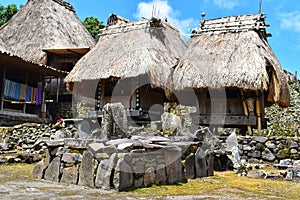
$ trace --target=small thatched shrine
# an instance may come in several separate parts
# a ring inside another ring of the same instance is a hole
[[[247,15],[226,17],[209,20],[204,19],[205,14],[203,14],[203,19],[200,24],[199,28],[194,29],[192,36],[188,43],[188,48],[174,71],[173,80],[174,89],[182,91],[191,88],[196,91],[199,104],[199,124],[203,125],[230,126],[236,127],[241,126],[248,127],[249,132],[251,132],[251,127],[258,127],[259,132],[263,125],[267,125],[264,116],[264,107],[276,103],[283,107],[289,106],[290,97],[286,77],[276,57],[268,43],[267,37],[271,35],[266,33],[265,15],[261,14]]]
[[[69,89],[75,93],[90,97],[96,99],[96,110],[100,110],[105,103],[112,102],[121,102],[130,111],[129,115],[138,117],[147,112],[153,105],[157,104],[162,105],[166,98],[164,91],[170,73],[170,69],[177,64],[179,58],[184,52],[186,47],[180,36],[179,31],[159,19],[155,18],[133,22],[119,16],[113,14],[109,17],[107,27],[101,31],[97,45],[78,62],[73,69],[65,79],[69,86]]]

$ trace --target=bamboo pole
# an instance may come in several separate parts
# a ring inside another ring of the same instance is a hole
[[[256,91],[256,108],[257,120],[257,124],[258,134],[260,137],[261,133],[261,110],[259,96],[259,91]]]
[[[246,102],[244,96],[244,92],[241,90],[242,101],[243,107],[244,112],[245,116],[249,116],[249,114]],[[249,135],[252,135],[252,130],[250,125],[247,125],[247,128]]]

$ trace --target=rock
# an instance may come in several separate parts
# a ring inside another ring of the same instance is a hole
[[[255,150],[254,152],[250,153],[251,157],[256,158],[260,158],[262,154],[261,151]]]
[[[259,151],[263,150],[264,147],[265,146],[260,143],[258,143],[255,145],[255,149]]]
[[[292,165],[292,160],[290,159],[284,159],[279,161],[279,165],[285,165],[283,166]]]
[[[67,138],[71,138],[72,137],[72,133],[65,129],[61,129],[59,130],[58,130],[55,132],[54,137],[53,139],[56,140]]]
[[[71,184],[75,184],[76,186],[78,177],[78,171],[77,167],[73,166],[75,167],[72,167],[64,168],[62,173],[62,177],[60,182],[62,183]]]
[[[297,142],[293,141],[291,141],[290,144],[290,146],[288,147],[293,148],[298,148],[299,146]]]
[[[290,149],[290,153],[293,154],[297,154],[299,152],[295,149]]]
[[[88,145],[87,149],[94,155],[96,155],[98,153],[102,153],[104,148],[105,148],[105,145],[102,143],[92,143]]]
[[[60,157],[55,157],[51,162],[45,172],[44,179],[47,180],[55,182],[59,182],[59,178],[61,173],[60,169],[61,167]]]
[[[267,148],[271,149],[275,149],[276,147],[276,145],[270,141],[267,141],[265,144]]]
[[[237,139],[236,134],[237,133],[233,132],[228,137],[226,140],[226,144],[227,146],[225,151],[229,153],[227,155],[230,160],[231,160],[233,164],[235,169],[237,169],[241,166],[240,155],[239,157],[238,143]]]
[[[251,151],[253,149],[248,145],[243,145],[243,151]]]
[[[128,130],[127,123],[127,119],[125,110],[124,106],[120,103],[107,103],[103,108],[103,115],[101,125],[102,123],[103,130],[103,134],[106,134],[106,138],[110,139],[121,138],[127,138],[127,128]]]
[[[134,178],[133,182],[134,180],[133,186],[134,188],[138,188],[143,187],[144,182],[144,178],[143,174],[134,174]]]
[[[89,138],[90,134],[90,125],[88,121],[84,120],[79,124],[78,130],[76,134],[76,138],[82,139],[86,139]]]
[[[114,174],[113,180],[114,188],[118,191],[122,191],[129,188],[133,186],[133,175],[131,167],[127,163],[123,158],[120,158],[117,163]]]
[[[267,148],[262,152],[262,159],[266,161],[273,162],[275,159],[275,157],[273,153]]]
[[[247,177],[254,178],[264,178],[266,174],[264,171],[260,170],[261,171],[252,171],[248,172]]]
[[[165,165],[163,164],[159,164],[156,169],[155,181],[154,182],[155,184],[160,185],[166,184],[167,179],[166,174]]]
[[[276,154],[276,157],[280,159],[288,158],[290,153],[289,149],[287,148],[279,150]]]
[[[62,157],[61,161],[65,163],[73,163],[74,162],[73,155],[74,154],[68,153],[64,153],[62,156]]]
[[[113,175],[113,171],[115,168],[118,160],[117,158],[117,154],[115,153],[111,155],[109,159],[107,159],[101,160],[98,166],[96,178],[95,182],[95,186],[100,188],[109,189],[111,188],[111,183],[110,185],[111,178]]]
[[[200,146],[196,152],[195,157],[195,166],[196,176],[197,178],[206,177],[208,176],[207,167],[206,158],[205,160],[206,155],[202,148]]]
[[[144,179],[144,186],[146,186],[147,187],[152,185],[155,181],[155,171],[153,167],[148,168],[145,172]]]
[[[167,183],[171,184],[175,184],[181,181],[182,179],[182,173],[181,154],[181,150],[179,147],[173,146],[175,147],[166,147],[164,150],[164,155],[166,167]]]
[[[92,154],[88,151],[84,151],[82,161],[79,172],[79,180],[78,185],[83,186],[94,187],[94,160]]]
[[[181,122],[181,118],[178,116],[174,114],[168,112],[164,112],[161,116],[162,126],[163,132],[170,133],[180,133],[182,129]]]
[[[97,188],[110,189],[110,182],[111,170],[109,173],[109,160],[107,159],[103,159],[105,160],[101,160],[98,166],[97,173],[95,181],[95,187]]]
[[[251,138],[257,142],[264,144],[268,139],[267,137],[259,136],[254,136]]]
[[[38,163],[37,164],[34,168],[32,174],[33,178],[40,179],[42,179],[44,174],[45,166],[43,159],[42,161],[41,161]]]
[[[185,160],[184,164],[186,175],[185,174],[186,179],[194,179],[196,177],[195,174],[195,156],[194,154],[190,154]]]

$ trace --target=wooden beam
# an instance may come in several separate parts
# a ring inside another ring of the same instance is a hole
[[[242,101],[243,107],[244,112],[245,116],[249,116],[249,114],[247,106],[244,95],[244,91],[241,90]],[[249,135],[252,135],[252,130],[250,125],[248,125],[247,128]]]
[[[210,125],[221,126],[225,125],[244,126],[256,126],[257,124],[257,117],[255,116],[225,116],[211,115],[213,116],[207,115],[204,116],[202,115],[198,116],[193,116],[193,122],[198,123],[200,124],[198,125]]]
[[[261,133],[261,109],[259,96],[260,92],[258,91],[256,91],[256,108],[257,120],[257,124],[258,134],[260,137]]]

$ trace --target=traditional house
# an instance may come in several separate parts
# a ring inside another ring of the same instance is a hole
[[[34,63],[50,66],[63,71],[71,71],[76,62],[92,48],[95,44],[94,39],[84,26],[77,16],[72,5],[62,0],[28,0],[28,2],[22,7],[20,11],[13,16],[9,21],[0,28],[0,36],[13,54],[30,61]],[[50,83],[46,89],[48,99],[56,100],[56,102],[61,101],[71,102],[71,94],[66,91],[63,79],[51,76],[48,76],[46,82]]]
[[[42,106],[45,100],[42,92],[42,88],[41,84],[44,82],[45,76],[64,77],[68,73],[45,65],[33,63],[33,62],[26,60],[9,52],[9,48],[5,46],[2,40],[0,39],[0,89],[0,125],[11,125],[15,122],[23,122],[28,120],[33,121],[41,116],[43,118],[46,113]]]
[[[192,36],[187,45],[188,47],[185,53],[174,71],[173,78],[173,84],[175,89],[183,92],[190,87],[196,91],[199,104],[199,117],[197,122],[202,125],[239,127],[248,127],[248,131],[251,132],[251,127],[257,127],[260,133],[261,126],[266,124],[264,116],[264,107],[276,103],[283,108],[289,106],[289,89],[287,83],[286,77],[276,57],[268,43],[267,37],[272,35],[266,33],[265,15],[261,14],[255,14],[253,15],[247,15],[226,17],[209,20],[204,20],[204,15],[199,28],[194,29]]]
[[[139,117],[147,112],[153,105],[157,104],[162,105],[166,98],[163,90],[170,74],[170,70],[177,62],[179,58],[184,52],[186,48],[185,44],[180,38],[179,31],[159,19],[155,18],[133,22],[113,14],[109,17],[107,27],[100,33],[97,45],[78,62],[73,69],[65,79],[69,85],[69,89],[78,94],[91,97],[96,99],[96,110],[100,110],[105,103],[110,102],[121,102],[124,106],[130,110],[130,115]]]

